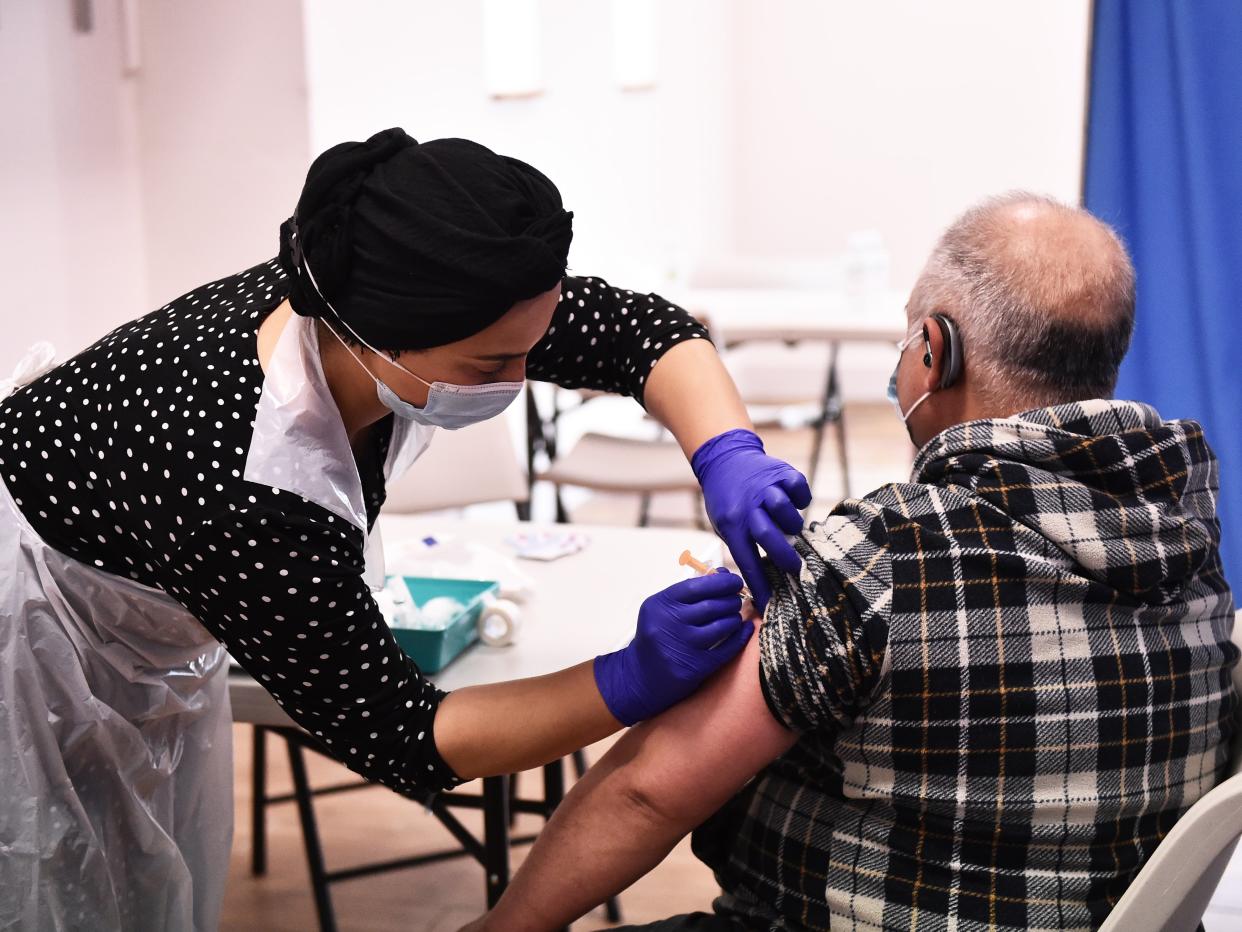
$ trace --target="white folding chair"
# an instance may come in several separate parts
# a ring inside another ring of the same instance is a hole
[[[1235,711],[1236,724],[1229,777],[1206,794],[1185,813],[1159,845],[1100,928],[1100,932],[1192,932],[1198,927],[1242,834],[1242,705],[1241,701]],[[1242,615],[1234,619],[1233,642],[1242,648]],[[1241,663],[1234,671],[1234,685],[1242,696],[1242,667]]]
[[[525,470],[519,459],[508,417],[496,417],[462,429],[437,431],[431,445],[407,473],[388,485],[384,512],[394,514],[434,511],[496,501],[513,501],[521,518],[527,518],[525,508],[529,499],[529,487]]]

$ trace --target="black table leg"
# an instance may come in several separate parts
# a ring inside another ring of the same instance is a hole
[[[326,871],[312,803],[312,794],[307,776],[303,752],[296,740],[286,739],[288,750],[296,800],[304,838],[311,882],[321,932],[336,932],[335,918],[326,876]]]
[[[252,797],[251,808],[252,864],[251,871],[254,876],[265,875],[267,866],[266,832],[266,729],[257,725],[252,728]]]
[[[508,775],[484,778],[484,864],[488,909],[494,907],[507,887],[510,875],[509,852],[509,808]]]
[[[549,818],[564,798],[564,780],[563,758],[545,765],[543,772],[544,786],[544,801],[547,807],[547,818]]]

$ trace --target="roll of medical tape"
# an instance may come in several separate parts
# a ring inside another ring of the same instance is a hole
[[[480,639],[489,646],[507,646],[515,640],[521,625],[521,610],[517,604],[507,599],[496,599],[485,606],[478,623]]]

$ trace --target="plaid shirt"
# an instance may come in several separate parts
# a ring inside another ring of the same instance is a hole
[[[922,449],[911,480],[844,503],[797,542],[806,563],[799,578],[779,578],[761,635],[762,688],[773,714],[802,738],[695,834],[695,850],[716,872],[724,891],[717,910],[740,915],[747,929],[1057,929],[1097,927],[1177,818],[1216,783],[1225,766],[1232,729],[1233,604],[1218,558],[1217,466],[1198,423],[1163,420],[1148,406],[1099,400],[955,426]]]

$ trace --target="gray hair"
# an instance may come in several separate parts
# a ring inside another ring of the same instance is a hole
[[[1125,248],[1115,231],[1085,211],[1041,195],[1013,192],[975,205],[952,224],[940,239],[910,299],[916,325],[932,313],[945,312],[961,330],[965,370],[983,396],[998,405],[1033,408],[1111,395],[1132,334],[1135,302],[1135,272]]]

